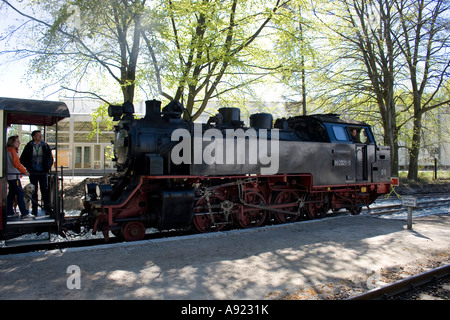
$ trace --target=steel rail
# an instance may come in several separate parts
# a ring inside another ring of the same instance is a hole
[[[402,206],[402,204],[394,204],[396,205],[391,205],[375,207],[376,208],[370,208],[370,210],[364,209],[370,212],[371,215],[380,215],[392,213],[401,212],[406,210],[406,207]],[[450,199],[442,199],[440,200],[420,202],[419,202],[416,208],[414,208],[418,210],[436,207],[441,207],[449,205],[450,201]]]
[[[374,289],[366,292],[359,295],[348,298],[347,300],[382,300],[400,294],[409,290],[423,285],[440,278],[450,275],[450,264],[444,266],[416,275],[393,283],[389,285],[379,288]]]

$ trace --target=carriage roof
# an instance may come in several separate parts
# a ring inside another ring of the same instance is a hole
[[[29,124],[45,126],[50,126],[65,118],[70,117],[70,113],[68,107],[64,102],[54,101],[8,98],[0,97],[0,110],[3,110],[7,112],[7,125],[16,124]]]

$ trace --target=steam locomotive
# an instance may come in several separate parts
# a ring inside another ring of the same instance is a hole
[[[257,113],[250,116],[250,125],[245,127],[238,108],[222,108],[205,123],[194,123],[180,103],[173,101],[161,109],[161,101],[146,101],[146,115],[136,119],[132,103],[109,107],[108,114],[118,123],[115,129],[114,154],[117,171],[108,184],[86,184],[84,207],[81,214],[86,224],[91,226],[94,234],[100,230],[107,239],[109,231],[127,241],[143,239],[147,228],[166,230],[194,229],[199,232],[221,231],[229,225],[244,228],[257,227],[267,223],[283,223],[322,217],[330,211],[336,212],[343,208],[347,209],[353,214],[360,214],[362,207],[372,204],[378,196],[390,191],[390,153],[388,147],[377,146],[370,126],[363,122],[345,120],[334,114],[298,116],[273,120],[271,113]]]

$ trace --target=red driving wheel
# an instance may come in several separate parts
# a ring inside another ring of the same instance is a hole
[[[146,231],[145,227],[143,223],[139,221],[131,221],[133,222],[129,222],[124,225],[122,231],[123,237],[125,241],[136,241],[141,240],[144,238]]]
[[[297,215],[293,214],[296,213],[298,209],[298,205],[294,206],[290,206],[279,208],[280,209],[286,211],[291,211],[293,212],[292,216],[286,213],[278,212],[275,213],[275,217],[276,221],[280,223],[293,222],[297,220],[300,216],[301,215]],[[295,192],[291,191],[282,191],[276,196],[275,203],[277,204],[292,203],[298,200],[298,196]]]
[[[213,224],[206,199],[203,197],[198,200],[194,208],[194,216],[193,223],[196,230],[201,233],[209,232],[213,232],[222,230],[225,226],[223,214],[213,214],[214,220]],[[213,197],[210,201],[210,206],[217,207],[216,201]],[[216,208],[213,209],[217,210]],[[198,214],[203,213],[205,214]]]
[[[240,209],[237,215],[237,220],[240,227],[245,228],[259,227],[259,226],[263,225],[266,219],[267,211],[259,208],[250,207],[245,205],[240,205]],[[245,203],[256,205],[264,205],[266,202],[263,195],[261,193],[253,191],[245,193]]]

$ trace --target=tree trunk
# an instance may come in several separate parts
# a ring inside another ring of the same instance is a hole
[[[399,157],[398,153],[399,149],[398,140],[398,132],[396,124],[395,115],[395,106],[391,105],[385,112],[383,119],[384,123],[383,122],[384,130],[384,145],[389,146],[390,148],[391,170],[390,175],[393,177],[398,177],[399,171]]]
[[[419,112],[415,114],[413,124],[413,133],[411,146],[409,150],[410,161],[408,171],[408,179],[413,180],[418,180],[419,162],[420,145],[421,135],[421,122],[422,114]]]
[[[133,82],[132,84],[128,83],[127,85],[123,85],[122,87],[122,91],[124,100],[124,102],[128,102],[126,101],[133,103],[134,98],[134,94],[135,90],[134,80],[128,80]]]

